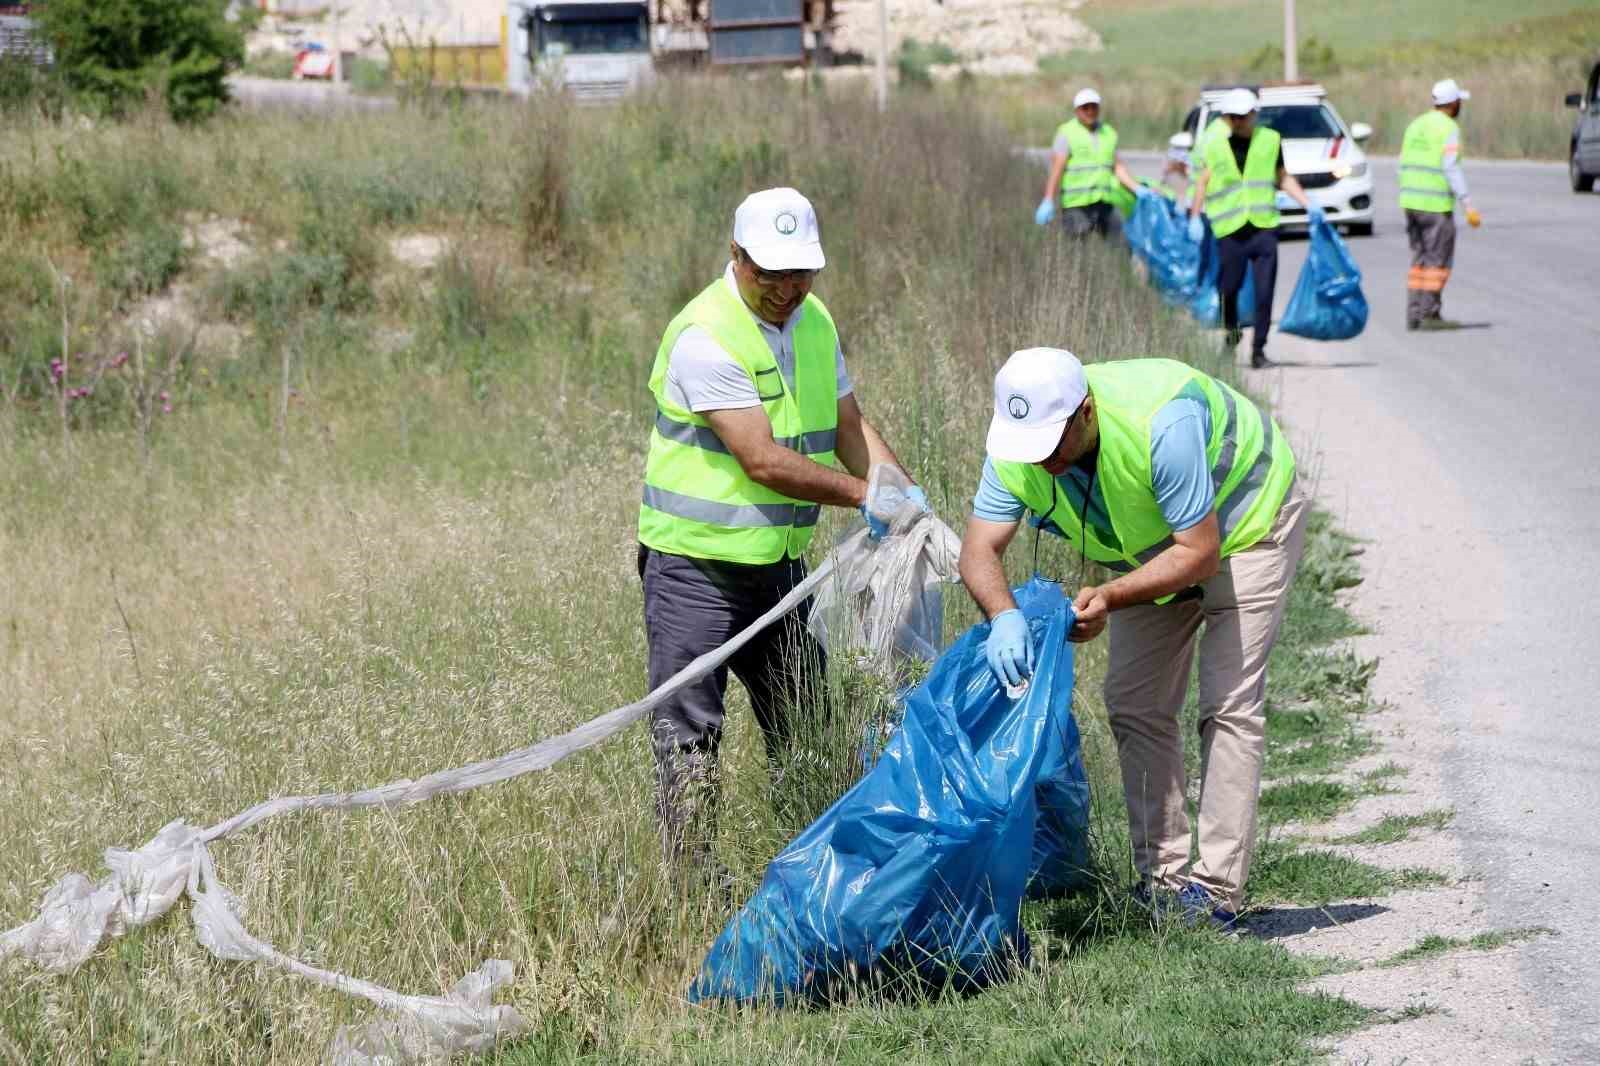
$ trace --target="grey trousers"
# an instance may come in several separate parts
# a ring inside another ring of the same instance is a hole
[[[1442,307],[1442,292],[1452,271],[1455,242],[1454,214],[1406,209],[1405,213],[1407,233],[1412,256],[1407,285],[1407,321],[1413,323],[1429,318],[1440,318]]]
[[[1063,208],[1060,213],[1063,232],[1070,237],[1081,237],[1096,233],[1108,238],[1120,237],[1122,232],[1122,218],[1116,207],[1110,203],[1102,202],[1083,206]]]
[[[789,710],[824,675],[824,653],[807,629],[808,605],[804,605],[754,638],[725,665],[658,707],[652,716],[652,744],[657,770],[657,812],[665,859],[674,863],[690,852],[697,859],[709,854],[718,795],[717,751],[724,728],[724,698],[730,669],[745,687],[763,735],[770,765],[782,759],[790,742]],[[639,547],[638,570],[643,583],[650,688],[658,687],[703,653],[716,649],[767,611],[805,578],[806,568],[800,559],[756,566],[689,558]]]

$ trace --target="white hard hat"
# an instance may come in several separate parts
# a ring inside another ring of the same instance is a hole
[[[1093,88],[1082,88],[1075,96],[1073,102],[1074,109],[1088,105],[1099,105],[1103,102],[1100,94]]]
[[[1218,107],[1219,112],[1224,115],[1244,116],[1258,110],[1259,104],[1257,96],[1250,90],[1242,87],[1230,90],[1222,98]]]
[[[986,442],[988,456],[1001,461],[1035,463],[1052,455],[1059,443],[1066,423],[1088,395],[1087,378],[1082,364],[1070,351],[1054,348],[1032,348],[1014,352],[995,377],[993,415]]]
[[[1470,99],[1470,93],[1460,87],[1454,79],[1448,78],[1435,83],[1432,88],[1432,102],[1437,106],[1447,105],[1456,101]]]
[[[750,194],[737,208],[734,220],[733,239],[759,267],[768,270],[820,270],[825,264],[816,214],[810,201],[793,188],[781,187]]]

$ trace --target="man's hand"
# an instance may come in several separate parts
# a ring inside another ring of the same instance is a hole
[[[1195,243],[1200,243],[1204,237],[1204,225],[1198,212],[1190,214],[1187,226],[1187,233],[1189,240]]]
[[[1056,208],[1053,198],[1046,197],[1041,200],[1036,209],[1034,219],[1037,226],[1046,226],[1055,218]]]
[[[1471,227],[1475,229],[1480,227],[1482,222],[1482,217],[1480,212],[1474,207],[1468,207],[1465,212],[1467,221]]]
[[[1075,622],[1069,634],[1069,640],[1076,643],[1091,641],[1103,631],[1107,623],[1110,608],[1104,590],[1094,585],[1081,588],[1074,601]]]
[[[1015,689],[1032,675],[1034,662],[1034,650],[1027,622],[1019,609],[1013,608],[998,614],[991,622],[991,632],[985,644],[986,661],[999,683]]]

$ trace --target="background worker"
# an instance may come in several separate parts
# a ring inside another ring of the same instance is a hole
[[[1409,330],[1452,329],[1459,325],[1441,317],[1442,293],[1452,269],[1455,240],[1454,208],[1458,201],[1465,209],[1467,221],[1475,229],[1481,224],[1481,214],[1472,206],[1460,160],[1460,132],[1457,121],[1463,101],[1471,97],[1452,78],[1437,82],[1432,89],[1433,109],[1413,120],[1405,130],[1399,167],[1400,185],[1399,205],[1404,209],[1412,262],[1408,276],[1406,325]]]
[[[1170,140],[1159,185],[1155,186],[1157,193],[1186,208],[1190,195],[1192,182],[1189,150],[1181,141],[1184,134],[1175,134]]]
[[[1251,363],[1256,369],[1274,365],[1265,355],[1276,281],[1279,214],[1275,195],[1280,188],[1313,217],[1322,218],[1322,208],[1311,203],[1297,180],[1285,169],[1279,133],[1258,123],[1258,100],[1252,91],[1238,87],[1225,95],[1218,107],[1230,130],[1226,138],[1208,132],[1204,139],[1204,153],[1190,213],[1189,236],[1197,242],[1204,236],[1200,213],[1204,211],[1218,240],[1220,264],[1218,287],[1227,345],[1231,348],[1240,340],[1238,297],[1248,269],[1254,281],[1255,300]]]
[[[778,188],[752,194],[736,209],[729,267],[671,321],[661,341],[649,381],[657,406],[640,506],[638,568],[643,581],[650,687],[655,689],[697,657],[720,646],[783,598],[805,576],[804,555],[822,506],[863,507],[871,466],[899,463],[854,399],[834,321],[810,288],[825,262],[814,206],[794,189]],[[663,854],[670,863],[691,857],[708,873],[717,784],[715,771],[728,669],[724,667],[656,708],[652,724]],[[769,763],[780,759],[789,734],[785,715],[821,666],[821,651],[807,633],[804,609],[760,634],[731,659],[731,669],[744,685],[766,742]],[[883,524],[866,515],[878,536]],[[910,496],[926,508],[920,488]]]
[[[1120,235],[1122,225],[1116,202],[1120,196],[1147,195],[1117,155],[1118,136],[1114,127],[1100,121],[1101,97],[1094,88],[1083,88],[1074,97],[1075,117],[1058,127],[1053,142],[1050,172],[1034,220],[1039,225],[1047,225],[1055,216],[1059,202],[1063,229],[1068,236],[1085,236],[1092,232],[1105,236]]]
[[[986,461],[959,560],[961,578],[993,625],[985,648],[990,666],[1005,684],[1028,677],[1035,655],[1031,635],[1007,584],[1001,560],[1026,512],[1036,527],[1066,537],[1083,556],[1121,573],[1114,581],[1077,590],[1072,641],[1091,641],[1110,622],[1110,652],[1104,694],[1121,766],[1141,903],[1174,893],[1189,916],[1229,926],[1242,905],[1253,848],[1264,745],[1265,672],[1302,549],[1309,505],[1296,484],[1294,455],[1278,427],[1248,398],[1191,366],[1167,359],[1139,359],[1084,366],[1066,350],[1039,348],[1014,353],[996,376]],[[1180,714],[1198,644],[1201,768],[1197,859],[1191,864]]]

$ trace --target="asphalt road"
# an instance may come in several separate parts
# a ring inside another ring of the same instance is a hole
[[[1404,328],[1405,280],[1409,259],[1393,161],[1376,162],[1380,209],[1375,237],[1348,240],[1362,270],[1372,316],[1365,334],[1350,343],[1320,344],[1275,335],[1268,351],[1291,365],[1251,376],[1277,404],[1324,499],[1347,529],[1370,540],[1358,606],[1379,633],[1378,694],[1408,711],[1419,731],[1438,731],[1458,834],[1498,928],[1545,926],[1559,934],[1534,941],[1521,953],[1521,979],[1531,1001],[1548,1007],[1550,1061],[1600,1063],[1600,671],[1600,195],[1574,195],[1560,164],[1468,162],[1466,175],[1485,224],[1475,232],[1460,221],[1455,269],[1444,295],[1444,314],[1474,327],[1450,333],[1408,333]],[[1304,240],[1283,242],[1276,307],[1280,315],[1307,250]]]

